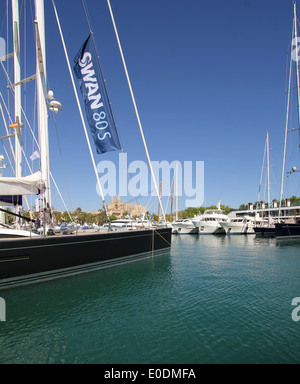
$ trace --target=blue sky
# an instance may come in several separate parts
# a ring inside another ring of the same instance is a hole
[[[279,186],[281,174],[286,107],[287,61],[292,36],[293,0],[110,0],[112,5],[149,151],[152,161],[205,161],[204,206],[216,204],[220,198],[222,203],[234,207],[257,199],[266,135],[269,130],[271,151],[271,198],[279,198]],[[63,112],[49,119],[51,162],[51,169],[70,210],[80,207],[86,210],[98,210],[102,204],[96,193],[96,182],[75,101],[51,2],[46,0],[47,63],[49,87],[63,104]],[[128,154],[128,162],[146,159],[106,1],[102,0],[86,0],[108,90],[124,151]],[[81,0],[61,0],[56,3],[71,61],[89,34],[89,30]],[[286,193],[300,195],[299,174],[294,174],[286,184]],[[34,72],[33,47],[29,41],[27,48],[33,52],[26,57],[27,77]],[[108,160],[118,164],[119,152],[96,156],[96,162]],[[34,86],[28,84],[26,97],[29,120],[33,122],[32,107],[28,100]],[[53,206],[63,209],[59,198],[53,190]],[[287,160],[300,168],[299,155],[293,147],[297,157]],[[185,209],[185,197],[179,198],[179,209]],[[137,198],[138,203],[148,204],[150,198]],[[31,18],[31,5],[27,3],[27,19]],[[1,36],[5,37],[6,27],[2,20]],[[1,0],[1,18],[4,14],[5,1]],[[149,207],[152,212],[158,210],[155,204]],[[32,29],[30,25],[27,38],[31,39]],[[130,196],[121,200],[134,200]],[[296,119],[294,128],[298,128]]]

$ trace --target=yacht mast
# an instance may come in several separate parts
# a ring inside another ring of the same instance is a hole
[[[15,118],[14,122],[18,124],[15,129],[15,176],[18,178],[22,177],[22,154],[21,125],[22,127],[21,118],[21,86],[20,82],[21,78],[20,55],[20,45],[19,22],[19,0],[12,0],[12,7],[13,29],[13,46],[14,68],[14,81],[15,85],[14,90],[14,102]],[[17,206],[16,208],[16,212],[19,213],[21,207]],[[17,228],[20,229],[20,223],[18,218],[17,223]]]
[[[297,82],[297,87],[298,105],[298,112],[299,128],[300,126],[300,86],[299,67],[299,57],[297,56],[296,64]],[[297,19],[296,6],[296,2],[294,2],[294,14],[295,32],[295,42],[297,53],[298,51],[298,44],[299,40],[297,30]]]
[[[267,170],[268,188],[268,224],[270,227],[270,203],[271,205],[270,198],[270,155],[269,138],[269,134],[267,131]]]
[[[282,172],[281,184],[280,199],[279,213],[278,215],[280,220],[282,207],[283,189],[285,173],[286,154],[287,148],[288,125],[289,117],[290,100],[291,90],[292,68],[292,60],[296,61],[297,85],[297,93],[299,128],[300,130],[300,84],[299,67],[298,44],[299,40],[297,30],[297,20],[296,3],[294,0],[294,16],[293,29],[292,44],[296,46],[295,50],[297,53],[295,59],[293,56],[293,47],[292,45],[291,53],[290,74],[289,74],[288,97],[287,105],[286,120],[285,134],[284,149],[283,161]]]
[[[49,151],[48,124],[47,102],[46,71],[46,56],[45,33],[44,6],[44,0],[35,0],[35,4],[36,18],[35,22],[36,44],[36,49],[37,71],[36,75],[37,87],[38,113],[38,126],[40,150],[40,161],[41,177],[45,183],[45,187],[41,192],[42,207],[44,215],[44,226],[46,230],[52,225],[51,210],[51,201],[50,178]]]

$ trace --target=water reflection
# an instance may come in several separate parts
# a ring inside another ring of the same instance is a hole
[[[46,283],[0,292],[7,304],[7,322],[0,325],[0,362],[21,363],[153,363],[171,364],[180,363],[224,363],[294,362],[299,355],[300,342],[297,331],[298,325],[291,322],[291,299],[298,296],[300,291],[299,271],[300,267],[299,252],[295,245],[278,246],[276,239],[258,239],[254,236],[207,236],[187,235],[172,237],[172,249],[164,255],[108,269]]]
[[[218,247],[222,246],[237,247],[269,246],[273,247],[277,245],[276,239],[272,238],[266,238],[256,237],[255,234],[243,235],[196,235],[176,235],[172,237],[172,242],[176,244],[184,243],[185,244],[195,245],[196,244],[209,247]]]

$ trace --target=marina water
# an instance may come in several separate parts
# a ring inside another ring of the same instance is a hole
[[[0,322],[0,363],[68,363],[137,364],[141,363],[160,364],[243,363],[300,363],[300,323],[292,320],[292,300],[300,295],[300,243],[279,243],[274,239],[258,239],[253,236],[173,236],[172,250],[161,256],[113,268],[45,283],[0,292],[6,304],[6,322]]]

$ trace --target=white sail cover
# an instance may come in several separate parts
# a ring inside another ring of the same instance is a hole
[[[29,176],[20,178],[10,178],[6,177],[0,178],[0,195],[4,196],[19,195],[35,195],[39,194],[40,190],[45,186],[45,184],[41,177],[41,172],[39,171]]]

